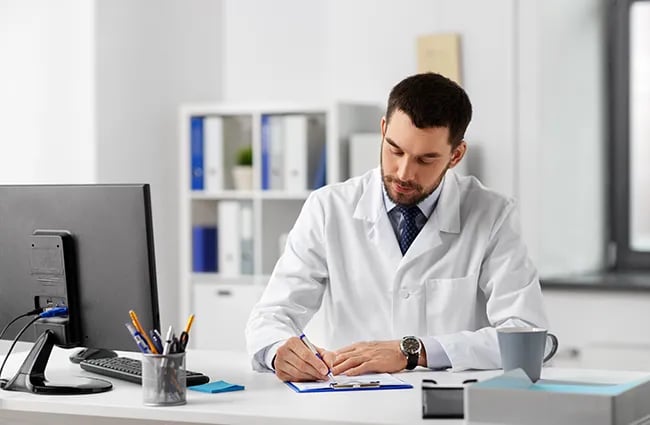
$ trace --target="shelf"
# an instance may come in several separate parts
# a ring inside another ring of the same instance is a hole
[[[180,257],[179,293],[182,319],[192,312],[216,312],[214,302],[231,309],[244,319],[267,283],[277,261],[284,249],[287,236],[312,190],[306,188],[339,182],[349,178],[348,147],[350,136],[359,133],[377,132],[383,109],[380,105],[341,102],[324,104],[307,104],[287,103],[279,104],[257,103],[239,104],[227,103],[183,105],[180,109],[179,159],[180,163],[179,247]],[[238,190],[231,172],[238,152],[249,145],[252,149],[252,190]],[[218,257],[217,272],[194,273],[193,236],[201,255],[196,257],[197,269],[214,270],[214,258]],[[218,323],[207,320],[195,326],[213,328],[200,330],[209,336],[219,331]],[[243,329],[244,323],[235,323],[236,329]],[[241,304],[237,308],[230,305],[230,301]]]
[[[251,200],[255,199],[282,200],[305,200],[311,192],[310,191],[298,192],[272,191],[245,191],[228,190],[218,192],[208,193],[197,191],[193,191],[190,196],[191,200],[203,200],[207,201],[230,200]]]
[[[191,280],[193,284],[202,285],[215,285],[226,284],[249,285],[266,285],[266,283],[270,277],[270,275],[245,275],[225,277],[217,273],[191,273]]]

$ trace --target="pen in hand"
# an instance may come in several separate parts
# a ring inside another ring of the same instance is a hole
[[[305,344],[314,355],[318,358],[327,366],[327,365],[315,346],[310,342],[304,333],[303,332],[300,336],[301,341]],[[328,370],[327,374],[328,378],[332,381],[334,381],[334,378],[328,365]]]

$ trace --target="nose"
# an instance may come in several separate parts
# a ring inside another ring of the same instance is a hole
[[[397,172],[397,176],[400,180],[405,182],[414,180],[415,176],[415,167],[410,163],[409,159],[405,156],[399,159]]]

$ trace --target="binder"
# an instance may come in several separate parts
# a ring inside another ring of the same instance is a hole
[[[309,179],[307,189],[316,189],[325,185],[326,179],[326,162],[327,158],[326,145],[326,136],[325,119],[324,115],[307,116],[307,138],[306,151],[307,169]]]
[[[270,169],[270,180],[269,184],[271,190],[285,190],[285,146],[286,142],[285,125],[285,117],[277,115],[270,117],[270,137],[269,141]]]
[[[307,190],[307,165],[308,143],[307,137],[308,131],[307,117],[303,115],[289,115],[284,117],[285,136],[284,157],[285,162],[284,171],[284,178],[285,190],[288,192],[299,192]]]
[[[204,190],[211,193],[223,190],[224,186],[224,171],[223,148],[223,118],[216,116],[209,116],[204,119],[204,176]]]
[[[191,190],[204,190],[204,178],[203,137],[203,117],[194,116],[196,117],[191,117],[190,130],[190,145],[191,153],[190,157],[191,161],[190,167],[191,173],[190,179],[191,183]]]
[[[217,272],[217,228],[214,226],[193,226],[192,231],[192,270],[195,272]]]
[[[240,214],[241,224],[241,274],[252,275],[254,272],[254,262],[253,239],[253,215],[252,206],[248,205],[242,205]]]
[[[314,174],[312,186],[313,190],[320,188],[326,184],[327,162],[327,157],[326,146],[327,145],[323,144],[318,161]]]
[[[262,115],[261,120],[261,190],[270,190],[270,155],[271,133],[271,117],[268,115]]]
[[[219,229],[218,250],[218,258],[220,274],[226,277],[240,276],[241,271],[241,247],[240,224],[240,204],[236,201],[221,201],[218,205],[218,225]]]

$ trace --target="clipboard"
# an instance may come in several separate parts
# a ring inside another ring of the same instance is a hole
[[[348,377],[343,375],[337,376],[335,382],[326,381],[320,382],[286,382],[287,385],[295,391],[299,393],[334,392],[356,391],[379,390],[404,389],[411,389],[413,386],[387,373],[380,374],[370,374],[357,377]]]

